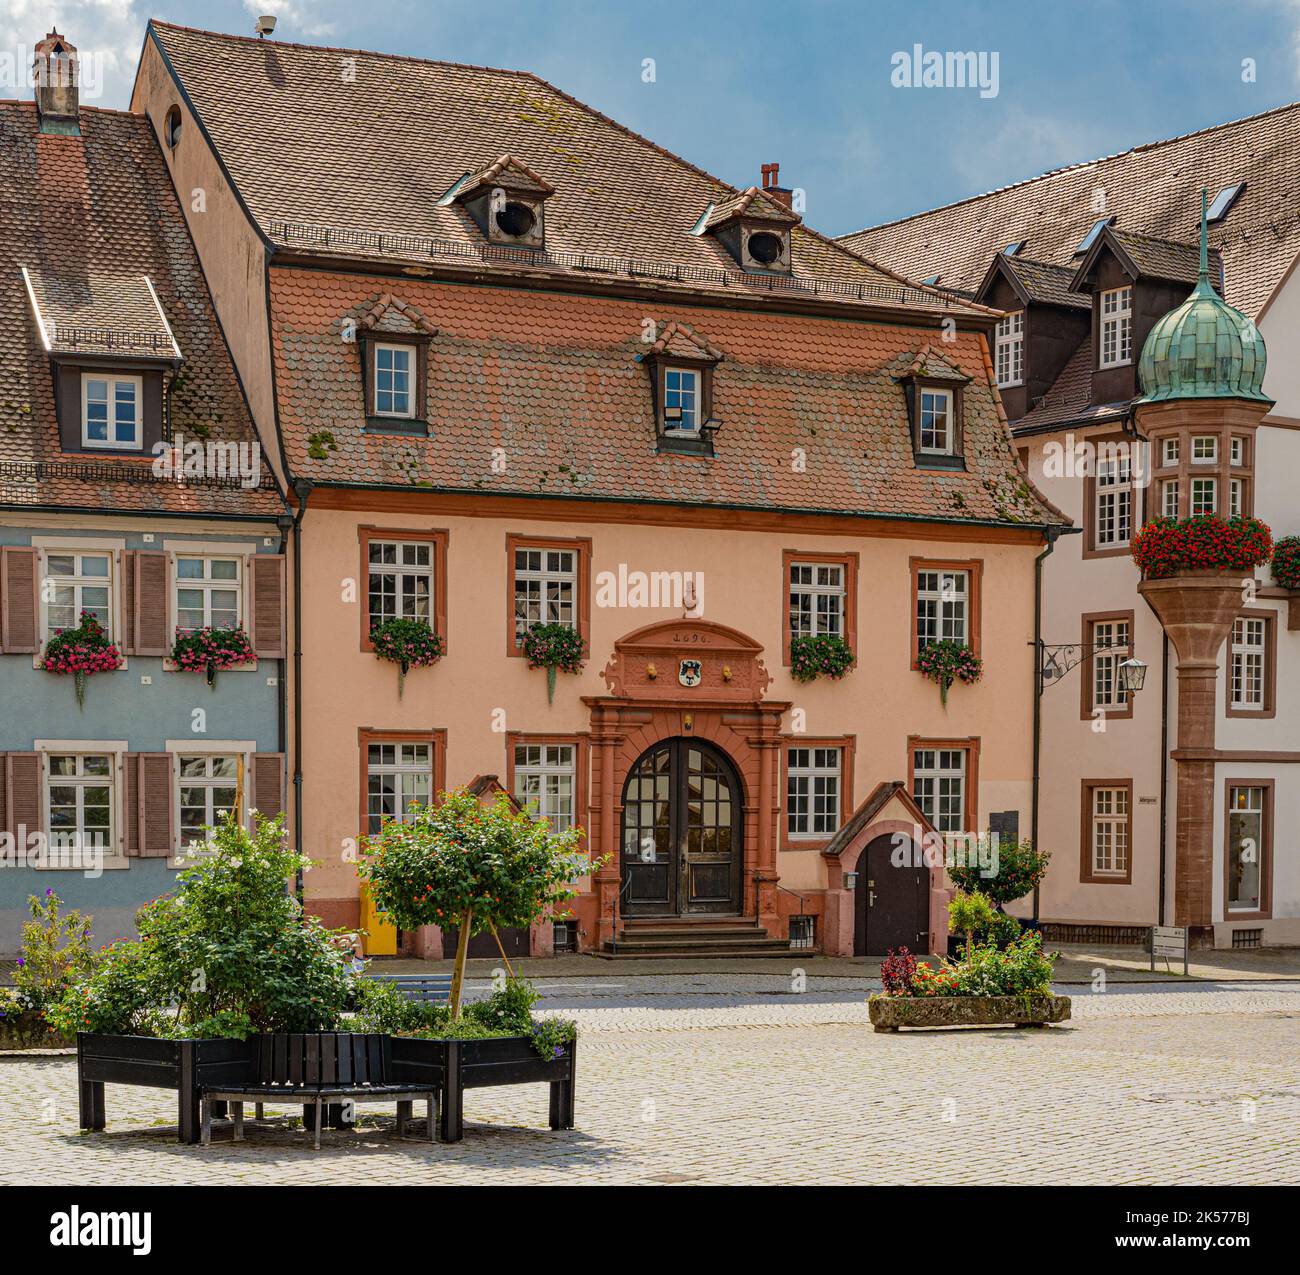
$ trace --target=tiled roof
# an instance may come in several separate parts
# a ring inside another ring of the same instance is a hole
[[[1075,273],[1071,267],[1019,257],[1011,257],[1000,254],[1000,260],[1014,273],[1031,301],[1063,307],[1091,309],[1091,299],[1088,295],[1070,290],[1070,283]]]
[[[1007,243],[1024,239],[1034,259],[1065,265],[1099,215],[1095,197],[1104,191],[1104,212],[1115,216],[1118,229],[1188,243],[1197,242],[1202,185],[1213,195],[1225,187],[1245,181],[1245,188],[1223,221],[1210,226],[1211,245],[1221,248],[1229,302],[1255,318],[1300,252],[1300,103],[1060,170],[949,205],[845,236],[841,241],[878,263],[917,279],[940,273],[948,285],[972,289],[978,285],[994,255]]]
[[[1063,424],[1094,424],[1127,416],[1129,405],[1127,401],[1100,405],[1090,404],[1093,356],[1091,339],[1085,339],[1068,361],[1049,390],[1030,411],[1014,423],[1014,431],[1017,436],[1034,433]]]
[[[284,508],[273,488],[246,491],[236,485],[154,480],[149,459],[65,455],[60,446],[50,366],[22,271],[25,266],[45,321],[55,326],[54,350],[94,353],[111,348],[127,362],[138,357],[173,358],[171,341],[156,350],[127,339],[165,336],[169,327],[184,358],[171,395],[172,428],[190,439],[252,443],[256,437],[179,204],[147,120],[141,116],[83,108],[80,137],[40,135],[32,102],[0,102],[0,428],[0,506],[12,505],[273,515]]]
[[[783,225],[793,225],[801,221],[801,217],[774,198],[753,185],[734,197],[720,202],[705,220],[705,227],[712,228],[742,216],[759,220],[764,220]]]
[[[1189,288],[1196,283],[1199,271],[1199,242],[1180,242],[1143,234],[1113,226],[1105,229],[1104,236],[1114,241],[1130,258],[1142,276],[1187,284]],[[1211,252],[1211,275],[1217,281],[1221,281],[1221,255],[1217,249]]]
[[[322,257],[372,257],[456,269],[551,272],[582,278],[589,288],[616,282],[761,296],[813,293],[818,299],[959,314],[980,311],[882,269],[800,224],[792,229],[792,277],[741,273],[725,247],[712,236],[690,233],[710,206],[742,199],[768,217],[794,218],[767,194],[738,191],[528,73],[225,35],[151,22],[149,34],[171,66],[259,228],[275,245]],[[488,244],[460,201],[443,198],[467,174],[479,173],[506,155],[556,190],[546,203],[546,251]]]
[[[991,369],[979,334],[959,330],[940,356],[952,373],[971,378],[964,392],[967,471],[917,469],[914,462],[899,372],[934,335],[933,329],[782,313],[664,305],[653,312],[657,334],[725,355],[714,372],[713,412],[722,423],[715,458],[657,454],[645,334],[645,301],[423,279],[404,280],[393,290],[438,328],[429,346],[428,439],[366,432],[358,346],[338,340],[342,322],[376,304],[375,283],[355,274],[272,266],[271,279],[276,376],[284,441],[292,472],[324,483],[414,486],[465,492],[696,504],[937,519],[1043,523],[1065,520],[1024,483],[993,387]],[[492,464],[496,448],[504,449],[505,468]],[[806,464],[790,463],[801,448]]]

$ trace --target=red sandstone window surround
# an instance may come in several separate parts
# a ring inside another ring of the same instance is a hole
[[[1132,880],[1133,838],[1133,780],[1121,779],[1082,779],[1080,859],[1080,881],[1084,883],[1107,884],[1130,884]]]
[[[931,642],[946,639],[965,643],[978,657],[981,647],[982,559],[958,560],[937,560],[914,557],[909,559],[911,576],[911,630],[910,645],[912,668],[916,668],[920,650]]]
[[[821,850],[827,847],[838,830],[854,812],[853,783],[856,736],[850,735],[829,737],[792,734],[782,737],[781,770],[782,806],[780,832],[781,850]],[[817,830],[815,825],[831,815],[832,796],[834,820],[832,827]],[[835,753],[833,776],[830,772],[828,752]],[[807,831],[792,831],[792,823],[807,827]],[[825,779],[834,778],[833,794]],[[792,767],[792,754],[807,753],[806,757],[796,756]],[[791,788],[792,768],[796,786]]]
[[[590,642],[590,570],[592,543],[591,538],[557,538],[508,533],[506,538],[507,585],[506,598],[507,616],[506,655],[523,658],[521,646],[523,633],[534,623],[563,623],[576,628],[583,639]]]
[[[586,734],[535,734],[514,731],[506,733],[505,787],[523,805],[536,801],[540,814],[549,820],[553,831],[559,832],[568,827],[588,828],[589,810],[590,741]],[[567,773],[570,779],[567,794],[562,780]]]
[[[1275,781],[1271,779],[1234,779],[1225,780],[1224,887],[1224,920],[1229,921],[1271,919],[1274,806]]]
[[[788,667],[791,661],[791,638],[796,635],[834,634],[843,638],[853,652],[857,654],[857,590],[859,555],[855,552],[834,553],[785,549],[782,555],[783,588],[782,593],[783,664]]]
[[[1277,613],[1262,607],[1240,611],[1226,643],[1227,665],[1225,681],[1225,715],[1229,717],[1256,718],[1273,718],[1276,714]]]
[[[363,525],[358,528],[360,551],[359,593],[360,645],[361,652],[373,652],[368,633],[375,622],[398,616],[427,619],[433,631],[443,639],[445,653],[447,638],[447,551],[449,535],[447,530],[416,530]]]
[[[1133,701],[1120,686],[1118,665],[1133,654],[1135,615],[1133,610],[1108,612],[1087,613],[1082,616],[1081,641],[1086,649],[1099,643],[1110,643],[1109,649],[1094,649],[1081,667],[1080,720],[1093,721],[1098,711],[1103,711],[1106,719],[1127,719],[1133,716]]]
[[[358,731],[359,775],[359,832],[363,837],[371,832],[374,821],[386,815],[404,816],[407,796],[419,800],[426,790],[431,803],[447,788],[445,775],[447,731],[441,727],[424,730],[388,730],[361,726]],[[423,784],[416,780],[417,774],[425,777]],[[372,754],[372,746],[383,753]]]
[[[908,736],[908,791],[939,832],[962,832],[978,834],[978,764],[981,742],[979,737],[941,739]]]

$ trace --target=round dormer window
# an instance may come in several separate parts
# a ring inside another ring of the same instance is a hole
[[[511,201],[505,204],[496,214],[496,223],[502,234],[512,238],[521,238],[529,234],[536,224],[536,217],[532,209],[523,203]]]
[[[173,105],[167,112],[164,123],[164,139],[168,148],[173,150],[178,146],[182,131],[182,118],[180,109],[178,105]]]
[[[781,236],[768,232],[760,232],[750,235],[747,244],[748,254],[761,265],[770,265],[780,260],[784,251],[784,245]]]

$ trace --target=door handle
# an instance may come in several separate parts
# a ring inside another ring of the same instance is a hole
[[[874,907],[875,899],[875,892],[869,889],[868,894],[868,907]]]

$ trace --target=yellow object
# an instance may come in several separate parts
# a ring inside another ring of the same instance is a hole
[[[365,955],[369,957],[382,956],[395,956],[397,952],[397,928],[387,920],[387,914],[376,908],[367,888],[363,883],[360,887],[360,907],[361,927],[365,932],[362,937]]]

